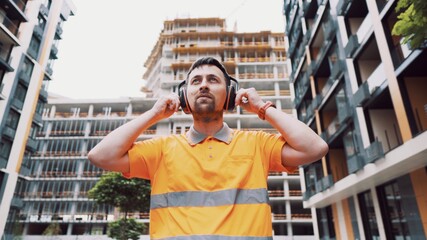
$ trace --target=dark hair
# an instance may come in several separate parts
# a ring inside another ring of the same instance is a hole
[[[193,70],[203,65],[213,65],[217,67],[223,72],[226,82],[227,85],[231,84],[230,83],[230,77],[226,70],[224,66],[221,62],[216,59],[212,57],[202,57],[198,59],[191,65],[191,66],[187,74],[187,81],[189,77],[189,76]]]

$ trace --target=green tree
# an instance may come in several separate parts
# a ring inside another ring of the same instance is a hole
[[[139,223],[134,220],[127,217],[130,212],[149,212],[150,194],[151,189],[149,181],[137,178],[129,179],[124,178],[120,173],[109,172],[111,173],[104,174],[96,184],[89,192],[89,197],[95,199],[97,204],[105,204],[120,208],[118,209],[125,214],[123,218],[109,224],[108,227],[108,236],[115,239],[125,240],[132,239],[138,239],[140,234],[142,234],[146,229],[145,224]]]
[[[393,35],[402,36],[403,38],[403,43],[407,43],[409,42],[412,48],[419,48],[426,47],[427,37],[427,0],[399,0],[396,7],[396,12],[400,13],[398,16],[398,20],[393,27],[392,32]]]
[[[130,239],[134,240],[138,240],[140,235],[145,231],[145,225],[141,224],[137,222],[133,219],[127,219],[123,218],[109,224],[108,229],[109,227],[108,235],[109,237],[122,240],[126,240]]]
[[[62,231],[60,227],[59,223],[55,222],[52,222],[52,223],[48,225],[48,227],[44,230],[42,234],[45,235],[51,236],[56,235],[61,235],[62,233]]]

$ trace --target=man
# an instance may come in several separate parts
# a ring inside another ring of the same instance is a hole
[[[160,98],[152,108],[135,119],[114,130],[89,152],[88,156],[90,161],[97,166],[107,170],[121,172],[127,177],[137,177],[150,179],[152,188],[150,209],[150,234],[153,239],[272,239],[271,209],[268,202],[267,179],[269,171],[293,171],[300,165],[307,164],[323,157],[328,152],[328,146],[321,138],[302,122],[274,107],[271,102],[264,102],[254,88],[234,90],[232,83],[234,79],[230,77],[221,63],[212,57],[198,59],[191,67],[184,82],[180,88],[180,95],[172,94]],[[181,105],[187,113],[192,113],[194,122],[189,131],[185,133],[135,142],[139,135],[153,124],[174,114]],[[223,111],[234,107],[238,105],[249,112],[255,113],[279,131],[280,135],[269,134],[261,131],[244,131],[232,130],[223,121]]]

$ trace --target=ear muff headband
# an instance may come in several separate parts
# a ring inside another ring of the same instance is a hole
[[[237,80],[231,76],[227,76],[229,80],[228,85],[226,89],[226,100],[223,109],[227,111],[232,112],[235,107],[236,89],[237,87],[237,90],[239,85]],[[186,80],[183,80],[178,86],[178,93],[180,101],[180,105],[185,114],[191,114],[191,110],[186,93]],[[231,82],[232,80],[235,84],[236,86],[235,88]]]

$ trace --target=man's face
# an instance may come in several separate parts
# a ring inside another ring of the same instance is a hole
[[[226,83],[224,75],[220,69],[215,66],[211,65],[202,65],[191,72],[188,79],[187,90],[187,95],[189,103],[193,113],[207,113],[222,112],[226,97]]]

